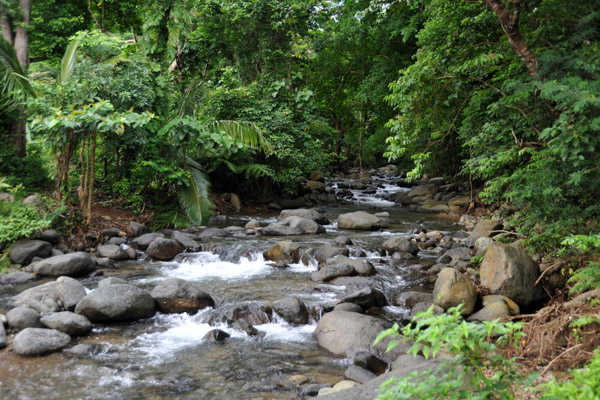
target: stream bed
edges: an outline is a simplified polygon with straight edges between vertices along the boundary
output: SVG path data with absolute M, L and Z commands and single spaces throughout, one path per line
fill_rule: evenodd
M 209 325 L 206 316 L 212 309 L 204 309 L 194 315 L 158 313 L 152 318 L 119 325 L 96 325 L 91 334 L 72 341 L 71 348 L 78 343 L 92 344 L 96 350 L 81 357 L 70 354 L 68 350 L 43 357 L 25 358 L 5 350 L 0 351 L 0 399 L 153 399 L 173 398 L 188 399 L 293 399 L 298 397 L 298 387 L 288 380 L 293 375 L 305 375 L 312 383 L 337 383 L 352 361 L 334 356 L 319 348 L 312 335 L 316 325 L 314 318 L 308 325 L 293 326 L 274 315 L 273 322 L 255 326 L 264 336 L 250 336 L 225 324 Z M 389 213 L 389 228 L 384 231 L 364 232 L 338 230 L 335 222 L 325 227 L 327 233 L 312 236 L 274 237 L 227 237 L 220 241 L 220 254 L 205 252 L 180 254 L 174 261 L 162 262 L 138 260 L 118 263 L 113 269 L 104 269 L 104 276 L 81 280 L 87 290 L 92 291 L 101 279 L 111 276 L 122 278 L 135 285 L 150 290 L 163 280 L 175 277 L 196 283 L 216 299 L 216 309 L 244 302 L 270 302 L 295 295 L 310 308 L 334 300 L 345 292 L 346 287 L 314 282 L 309 278 L 317 265 L 295 264 L 286 269 L 275 268 L 263 259 L 262 253 L 280 240 L 292 240 L 308 247 L 319 247 L 339 236 L 347 236 L 353 241 L 349 255 L 366 255 L 379 272 L 375 277 L 390 300 L 396 294 L 414 287 L 416 279 L 406 266 L 394 266 L 389 257 L 380 256 L 381 244 L 393 234 L 404 234 L 414 228 L 449 231 L 456 228 L 430 214 L 415 214 L 381 197 L 381 193 L 387 194 L 404 189 L 383 181 L 382 191 L 369 195 L 358 193 L 356 197 L 357 204 L 346 204 L 325 209 L 327 218 L 334 222 L 340 213 L 363 210 L 373 213 L 384 211 Z M 10 297 L 27 288 L 22 286 L 0 286 L 0 310 L 6 310 Z M 232 335 L 223 343 L 205 342 L 202 336 L 216 327 Z M 408 310 L 392 306 L 384 307 L 382 318 L 393 320 L 406 314 Z M 219 222 L 229 226 L 243 226 L 251 218 L 239 216 Z M 435 259 L 436 253 L 421 251 L 417 261 Z M 256 219 L 264 225 L 275 220 L 276 215 L 263 215 Z M 45 281 L 36 281 L 33 286 Z

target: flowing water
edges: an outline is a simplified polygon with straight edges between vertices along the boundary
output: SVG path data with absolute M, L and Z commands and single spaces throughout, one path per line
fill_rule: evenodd
M 96 351 L 83 357 L 70 356 L 65 352 L 37 358 L 23 358 L 5 350 L 0 351 L 0 399 L 153 399 L 174 398 L 189 399 L 297 399 L 297 388 L 287 380 L 293 375 L 301 374 L 318 383 L 334 383 L 340 380 L 350 361 L 332 356 L 319 348 L 312 336 L 316 322 L 300 326 L 291 326 L 274 314 L 273 322 L 255 326 L 266 335 L 251 337 L 224 324 L 209 325 L 211 309 L 205 309 L 194 315 L 182 314 L 158 314 L 152 318 L 122 325 L 98 325 L 89 336 L 73 340 L 72 344 L 83 343 L 94 344 Z M 274 268 L 264 261 L 262 253 L 282 238 L 252 237 L 229 237 L 221 241 L 219 255 L 207 252 L 181 254 L 172 262 L 137 261 L 121 263 L 114 269 L 105 270 L 105 276 L 121 277 L 136 285 L 150 290 L 161 281 L 174 277 L 197 283 L 214 297 L 219 308 L 243 302 L 268 302 L 295 295 L 310 307 L 329 302 L 345 292 L 346 287 L 312 282 L 309 275 L 317 266 L 293 265 L 286 269 Z M 340 235 L 349 236 L 354 243 L 350 248 L 351 255 L 367 256 L 378 270 L 375 280 L 390 298 L 395 294 L 412 287 L 415 280 L 406 266 L 394 266 L 388 258 L 380 255 L 381 244 L 392 234 L 402 234 L 416 227 L 445 230 L 454 228 L 430 215 L 411 213 L 388 200 L 389 196 L 405 189 L 381 178 L 374 181 L 378 187 L 352 191 L 351 204 L 326 209 L 328 217 L 334 222 L 340 213 L 359 210 L 389 213 L 390 229 L 380 232 L 351 232 L 338 230 L 336 223 L 326 226 L 327 231 L 324 235 L 295 237 L 290 239 L 310 247 L 318 247 Z M 201 338 L 216 327 L 232 335 L 224 343 L 208 343 Z M 0 309 L 5 309 L 9 298 L 25 287 L 0 286 Z M 407 310 L 391 306 L 384 309 L 384 318 L 393 319 L 405 314 Z M 249 217 L 226 220 L 227 225 L 243 226 Z M 82 280 L 87 289 L 93 290 L 101 278 Z M 436 253 L 420 252 L 419 260 L 435 259 Z M 264 224 L 275 219 L 273 215 L 266 215 L 259 219 Z

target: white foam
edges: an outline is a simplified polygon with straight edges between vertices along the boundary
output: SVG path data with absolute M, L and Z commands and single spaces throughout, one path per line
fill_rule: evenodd
M 236 331 L 224 324 L 212 326 L 206 323 L 199 322 L 199 316 L 209 309 L 205 309 L 194 315 L 190 315 L 186 313 L 178 314 L 159 314 L 156 318 L 156 324 L 162 328 L 167 327 L 167 329 L 156 332 L 143 334 L 134 339 L 132 343 L 134 349 L 143 353 L 151 358 L 154 362 L 158 362 L 175 354 L 189 347 L 200 345 L 204 342 L 203 337 L 210 331 L 214 329 L 219 329 L 225 331 L 233 337 L 242 337 L 246 335 L 242 332 Z
M 283 342 L 310 342 L 314 340 L 312 336 L 316 326 L 310 325 L 302 325 L 294 326 L 289 324 L 282 320 L 278 320 L 276 316 L 274 322 L 255 326 L 256 329 L 266 333 L 264 340 L 267 340 Z
M 241 257 L 238 263 L 234 263 L 220 260 L 219 256 L 209 252 L 195 253 L 194 257 L 180 263 L 169 263 L 160 269 L 161 274 L 168 278 L 179 278 L 190 281 L 199 281 L 211 278 L 216 278 L 226 280 L 232 280 L 243 279 L 271 272 L 272 267 L 267 264 L 260 253 L 253 254 L 250 258 L 245 257 Z

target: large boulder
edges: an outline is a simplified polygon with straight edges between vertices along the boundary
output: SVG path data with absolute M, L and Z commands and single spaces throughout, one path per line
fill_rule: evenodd
M 349 252 L 348 248 L 344 247 L 340 247 L 328 243 L 318 248 L 314 252 L 314 256 L 316 260 L 320 263 L 326 262 L 327 260 L 332 258 L 338 255 L 348 256 Z
M 69 335 L 54 329 L 32 328 L 27 328 L 17 334 L 13 341 L 13 349 L 17 354 L 25 356 L 35 356 L 42 355 L 62 350 L 64 348 L 70 343 L 71 339 Z
M 404 201 L 408 203 L 412 203 L 421 202 L 418 200 L 424 200 L 432 198 L 435 193 L 437 193 L 438 189 L 435 185 L 430 185 L 424 184 L 415 187 L 403 196 Z
M 126 284 L 117 284 L 100 287 L 85 296 L 76 306 L 75 312 L 86 317 L 92 322 L 105 322 L 128 321 L 144 318 L 152 317 L 156 311 L 154 298 L 146 291 L 135 286 Z
M 151 293 L 157 304 L 159 311 L 166 313 L 180 313 L 185 312 L 190 314 L 194 314 L 199 310 L 209 307 L 213 307 L 215 303 L 214 299 L 208 294 L 193 284 L 177 278 L 172 278 L 164 281 L 157 285 Z
M 383 307 L 387 305 L 387 300 L 384 294 L 380 291 L 376 289 L 367 286 L 359 290 L 344 296 L 340 300 L 341 302 L 346 303 L 351 303 L 356 304 L 360 306 L 364 309 L 368 309 L 374 306 L 379 307 Z
M 84 316 L 67 311 L 61 312 L 47 314 L 41 317 L 40 322 L 45 326 L 51 329 L 54 329 L 72 336 L 82 336 L 87 334 L 91 331 L 93 326 L 91 322 Z
M 97 251 L 99 258 L 107 258 L 114 261 L 125 260 L 129 259 L 129 256 L 126 250 L 119 245 L 115 244 L 106 244 L 98 246 Z
M 376 230 L 385 227 L 385 223 L 377 217 L 364 211 L 358 211 L 338 215 L 338 226 L 340 229 L 361 230 Z
M 201 248 L 201 244 L 194 240 L 191 235 L 183 232 L 175 231 L 171 237 L 178 242 L 187 250 L 194 252 L 198 252 Z
M 369 276 L 373 275 L 377 273 L 377 271 L 371 263 L 367 260 L 362 260 L 352 259 L 344 255 L 338 255 L 326 261 L 326 265 L 348 265 L 352 267 L 357 275 L 364 276 Z
M 52 245 L 56 245 L 60 243 L 61 238 L 59 234 L 56 231 L 49 229 L 41 233 L 37 239 L 45 241 L 51 243 Z
M 83 284 L 79 281 L 75 279 L 65 276 L 60 276 L 56 281 L 56 288 L 63 305 L 66 310 L 73 310 L 77 304 L 85 297 L 87 293 Z
M 52 246 L 49 242 L 41 240 L 22 240 L 13 245 L 8 254 L 9 258 L 14 264 L 27 265 L 31 262 L 34 257 L 46 258 L 51 254 Z
M 86 275 L 92 272 L 96 269 L 96 263 L 93 257 L 87 253 L 83 252 L 76 252 L 67 254 L 59 255 L 45 259 L 36 263 L 34 267 L 34 274 L 42 276 L 52 276 L 56 277 L 61 276 L 79 276 Z
M 446 310 L 453 307 L 463 304 L 462 315 L 468 315 L 473 312 L 477 299 L 475 287 L 468 277 L 453 268 L 443 268 L 439 274 L 434 287 L 433 295 L 434 303 Z
M 300 258 L 299 249 L 300 251 L 300 245 L 297 244 L 290 241 L 280 241 L 267 250 L 264 254 L 264 258 L 268 260 L 277 262 L 279 264 L 284 264 L 295 263 L 299 262 Z
M 151 233 L 151 229 L 146 226 L 140 223 L 134 221 L 130 221 L 129 225 L 133 230 L 136 237 L 142 236 L 142 235 L 146 234 Z
M 413 291 L 409 291 L 398 294 L 395 298 L 393 302 L 395 306 L 404 306 L 409 308 L 413 308 L 416 304 L 426 302 L 433 303 L 433 295 L 430 293 L 421 292 Z
M 272 310 L 255 303 L 243 303 L 232 306 L 225 311 L 225 320 L 232 325 L 237 321 L 243 320 L 250 325 L 262 325 L 260 324 L 270 323 Z
M 502 228 L 502 224 L 498 222 L 491 219 L 481 219 L 475 226 L 473 230 L 469 235 L 466 242 L 467 246 L 472 247 L 475 245 L 476 240 L 482 237 L 488 237 L 492 236 L 492 231 Z
M 486 252 L 480 268 L 480 273 L 481 285 L 489 287 L 491 294 L 496 294 L 503 295 L 511 299 L 521 307 L 526 309 L 530 307 L 535 303 L 543 299 L 543 289 L 539 286 L 534 285 L 540 274 L 540 270 L 539 265 L 524 252 L 516 247 L 507 244 L 497 243 L 491 243 Z
M 313 335 L 320 346 L 334 354 L 342 357 L 351 358 L 360 351 L 367 351 L 383 360 L 387 360 L 396 356 L 398 352 L 402 353 L 406 351 L 407 346 L 400 344 L 393 352 L 385 353 L 386 346 L 389 340 L 382 340 L 377 346 L 373 346 L 373 343 L 378 334 L 389 327 L 387 323 L 377 318 L 353 312 L 333 311 L 323 315 L 318 324 Z
M 504 317 L 510 315 L 510 311 L 507 303 L 503 301 L 496 301 L 485 306 L 480 310 L 474 313 L 467 318 L 468 321 L 492 321 L 495 319 Z
M 382 246 L 385 251 L 390 255 L 396 252 L 400 252 L 409 253 L 415 256 L 419 251 L 419 247 L 413 242 L 407 238 L 400 236 L 394 236 L 385 241 Z
M 299 209 L 290 209 L 282 210 L 278 218 L 279 220 L 283 220 L 291 216 L 295 216 L 312 220 L 322 225 L 326 225 L 331 222 L 321 213 L 314 209 L 309 209 L 301 208 Z
M 349 276 L 356 275 L 355 269 L 349 264 L 330 264 L 325 266 L 319 270 L 312 273 L 310 278 L 314 281 L 328 282 L 329 281 L 342 276 Z
M 325 228 L 313 220 L 296 216 L 291 216 L 263 228 L 263 234 L 273 236 L 277 236 L 281 235 L 285 236 L 289 235 L 312 234 L 322 233 L 325 232 Z
M 56 282 L 50 282 L 34 287 L 28 289 L 11 298 L 8 305 L 12 307 L 26 306 L 35 310 L 41 313 L 55 312 L 60 310 L 63 308 L 63 304 L 57 289 L 56 286 Z
M 175 256 L 183 252 L 185 248 L 177 241 L 172 239 L 158 238 L 151 243 L 146 250 L 147 254 L 156 259 L 164 261 L 172 260 Z
M 6 315 L 7 321 L 9 326 L 18 330 L 22 330 L 31 327 L 42 327 L 40 320 L 41 316 L 39 312 L 28 307 L 22 306 L 11 309 Z
M 146 233 L 136 238 L 131 242 L 133 246 L 138 248 L 142 250 L 146 250 L 148 247 L 155 239 L 164 237 L 164 234 L 160 233 Z
M 308 310 L 305 304 L 296 297 L 294 296 L 275 301 L 272 305 L 274 310 L 283 318 L 288 322 L 292 324 L 307 324 L 309 321 L 309 315 Z

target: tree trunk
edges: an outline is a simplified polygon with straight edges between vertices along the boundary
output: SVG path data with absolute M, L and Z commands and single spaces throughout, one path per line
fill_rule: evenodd
M 13 131 L 13 136 L 12 141 L 15 148 L 15 155 L 21 158 L 26 157 L 26 117 L 25 113 L 26 107 L 24 106 L 19 106 L 19 112 L 20 116 L 19 119 L 15 120 L 12 127 Z
M 0 24 L 3 38 L 12 45 L 13 41 L 12 22 L 9 16 L 4 14 L 5 13 L 0 13 Z
M 538 62 L 534 54 L 532 53 L 527 44 L 522 37 L 519 30 L 519 20 L 521 0 L 510 0 L 515 10 L 512 12 L 507 8 L 501 0 L 484 0 L 487 5 L 494 11 L 499 18 L 502 28 L 514 50 L 524 63 L 532 77 L 537 77 L 538 71 Z
M 17 25 L 16 32 L 14 40 L 14 45 L 17 56 L 20 63 L 23 66 L 24 70 L 27 70 L 29 64 L 28 53 L 28 36 L 27 29 L 29 24 L 30 18 L 30 0 L 19 0 L 19 7 L 23 17 L 23 20 Z

